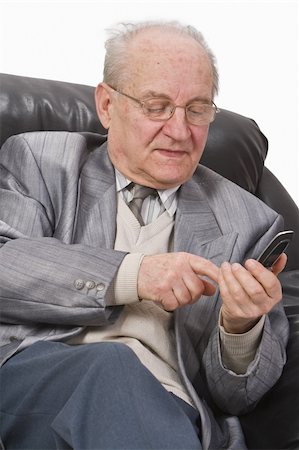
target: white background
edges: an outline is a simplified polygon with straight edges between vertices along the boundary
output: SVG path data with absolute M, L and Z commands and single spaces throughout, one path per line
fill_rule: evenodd
M 0 1 L 0 72 L 95 85 L 102 79 L 102 72 L 104 52 L 105 29 L 120 21 L 132 21 L 148 19 L 175 19 L 195 26 L 202 31 L 217 58 L 220 75 L 220 93 L 216 101 L 218 106 L 254 118 L 269 141 L 269 152 L 265 163 L 284 185 L 299 206 L 298 105 L 298 1 L 257 1 L 253 0 L 177 2 L 163 1 L 139 2 L 117 1 L 30 1 Z

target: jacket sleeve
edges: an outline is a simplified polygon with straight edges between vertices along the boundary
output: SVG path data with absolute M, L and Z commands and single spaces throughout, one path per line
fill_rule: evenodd
M 267 391 L 274 385 L 281 375 L 286 359 L 286 347 L 289 331 L 288 321 L 283 308 L 283 302 L 279 302 L 266 317 L 262 333 L 262 337 L 254 359 L 248 366 L 246 373 L 239 375 L 228 369 L 222 363 L 220 343 L 219 328 L 220 327 L 216 326 L 211 336 L 203 358 L 204 371 L 207 382 L 208 388 L 213 400 L 221 410 L 230 414 L 237 415 L 250 411 Z M 266 246 L 274 235 L 281 230 L 282 226 L 281 218 L 277 218 L 270 229 L 262 236 L 251 250 L 245 256 L 244 260 L 257 257 L 262 248 Z
M 20 136 L 10 138 L 0 151 L 0 285 L 1 321 L 5 323 L 18 324 L 44 323 L 62 325 L 102 325 L 113 319 L 121 308 L 110 306 L 114 292 L 113 284 L 115 276 L 126 253 L 106 249 L 72 243 L 66 229 L 58 237 L 56 231 L 61 223 L 60 218 L 66 207 L 75 213 L 77 200 L 77 187 L 80 169 L 84 161 L 84 145 L 79 135 L 74 136 L 70 133 L 59 134 L 59 140 L 64 139 L 64 144 L 72 148 L 73 153 L 70 167 L 72 175 L 64 184 L 63 192 L 54 166 L 52 173 L 56 189 L 49 190 L 43 170 L 42 144 L 40 154 L 33 154 L 24 137 Z M 59 195 L 63 199 L 59 208 L 52 205 L 60 203 L 53 197 Z M 68 224 L 68 229 L 72 230 L 72 224 Z M 55 158 L 61 157 L 56 153 Z M 62 172 L 61 176 L 68 176 Z M 56 146 L 62 149 L 63 145 Z

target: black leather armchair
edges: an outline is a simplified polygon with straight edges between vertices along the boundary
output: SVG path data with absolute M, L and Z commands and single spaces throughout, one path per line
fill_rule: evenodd
M 201 163 L 209 167 L 238 184 L 260 198 L 285 218 L 285 229 L 294 229 L 295 237 L 288 251 L 288 264 L 286 269 L 280 276 L 284 291 L 284 306 L 289 319 L 291 332 L 288 347 L 288 361 L 280 379 L 272 389 L 259 403 L 254 411 L 240 418 L 246 437 L 249 449 L 299 449 L 299 251 L 299 214 L 297 206 L 275 176 L 264 166 L 267 150 L 267 140 L 254 121 L 232 112 L 223 109 L 211 126 L 208 142 Z M 0 78 L 0 146 L 9 136 L 23 132 L 42 130 L 66 130 L 86 133 L 86 138 L 96 145 L 104 140 L 105 131 L 97 118 L 93 98 L 93 88 L 89 86 L 2 74 Z

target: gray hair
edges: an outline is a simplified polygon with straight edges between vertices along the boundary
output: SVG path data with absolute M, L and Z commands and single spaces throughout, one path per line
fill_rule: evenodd
M 106 53 L 104 65 L 104 82 L 119 90 L 126 81 L 126 73 L 128 65 L 128 43 L 140 32 L 147 29 L 154 29 L 169 30 L 181 35 L 192 38 L 200 44 L 205 51 L 207 55 L 211 65 L 213 77 L 213 98 L 218 92 L 218 86 L 219 80 L 218 71 L 216 65 L 216 58 L 207 44 L 201 32 L 189 25 L 185 26 L 176 21 L 165 22 L 159 21 L 148 21 L 136 23 L 122 23 L 116 28 L 108 30 L 110 36 L 105 43 Z

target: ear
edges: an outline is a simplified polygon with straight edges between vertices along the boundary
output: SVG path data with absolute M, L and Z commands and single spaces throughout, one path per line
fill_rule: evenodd
M 109 128 L 111 117 L 112 94 L 109 87 L 106 83 L 102 82 L 96 87 L 95 94 L 95 100 L 97 113 L 102 125 L 107 129 Z

